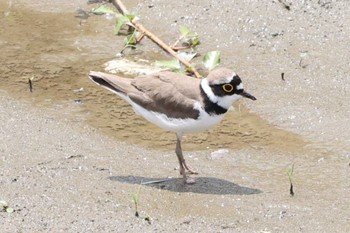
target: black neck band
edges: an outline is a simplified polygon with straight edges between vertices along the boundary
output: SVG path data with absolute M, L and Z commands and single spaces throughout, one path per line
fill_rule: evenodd
M 201 96 L 203 97 L 204 103 L 204 108 L 206 112 L 210 115 L 220 115 L 226 113 L 228 110 L 222 107 L 216 103 L 212 102 L 204 91 L 201 85 L 200 84 Z

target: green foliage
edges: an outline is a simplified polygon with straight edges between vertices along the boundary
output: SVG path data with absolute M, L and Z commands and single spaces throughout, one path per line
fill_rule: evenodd
M 115 11 L 108 7 L 103 5 L 100 6 L 92 9 L 91 12 L 97 15 L 101 15 L 109 13 L 111 14 L 113 13 L 114 15 Z
M 195 47 L 195 46 L 199 45 L 199 36 L 195 33 L 194 33 L 186 26 L 181 26 L 179 30 L 180 30 L 181 38 L 183 45 L 191 47 Z
M 135 46 L 137 42 L 137 40 L 135 36 L 134 35 L 133 33 L 132 35 L 128 35 L 125 40 L 125 46 Z
M 135 49 L 138 42 L 138 38 L 140 37 L 141 33 L 131 26 L 132 25 L 131 21 L 136 18 L 138 17 L 132 14 L 123 15 L 119 14 L 117 18 L 116 24 L 115 26 L 114 33 L 115 35 L 119 35 L 121 30 L 124 25 L 128 25 L 129 26 L 129 30 L 128 31 L 125 40 L 124 38 L 125 43 L 124 47 L 122 51 L 123 52 L 126 48 L 130 48 Z
M 182 52 L 181 52 L 179 53 L 178 54 L 178 55 L 188 61 L 190 61 L 195 57 L 197 56 L 197 53 Z
M 142 38 L 141 33 L 134 28 L 132 22 L 133 20 L 137 19 L 137 16 L 133 14 L 125 14 L 127 15 L 118 14 L 108 7 L 104 5 L 94 8 L 91 12 L 95 14 L 100 15 L 110 13 L 116 14 L 117 18 L 115 25 L 114 32 L 115 35 L 121 35 L 121 30 L 126 24 L 129 28 L 124 35 L 126 36 L 124 40 L 125 42 L 124 48 L 122 49 L 121 54 L 127 48 L 135 49 L 137 44 Z M 180 32 L 180 36 L 173 46 L 174 47 L 181 42 L 181 46 L 177 47 L 178 50 L 183 49 L 192 49 L 200 44 L 199 36 L 195 33 L 190 30 L 187 26 L 180 26 L 179 30 Z M 165 68 L 177 72 L 190 72 L 195 67 L 193 66 L 182 69 L 180 62 L 175 58 L 171 60 L 156 61 L 155 64 L 156 67 Z M 207 69 L 211 70 L 220 64 L 220 51 L 211 51 L 206 54 L 203 60 L 204 65 Z M 197 56 L 197 53 L 189 52 L 182 52 L 177 54 L 188 61 L 190 61 Z
M 0 200 L 0 211 L 4 211 L 8 213 L 13 213 L 14 211 L 14 209 L 10 207 L 9 206 L 7 202 L 2 200 Z
M 185 37 L 191 34 L 191 32 L 187 26 L 180 26 L 180 30 L 179 28 L 182 37 Z
M 132 193 L 131 192 L 132 198 L 132 200 L 134 204 L 135 208 L 135 215 L 136 217 L 140 217 L 138 210 L 139 201 L 141 189 L 142 185 L 141 187 L 142 181 L 141 183 L 137 189 L 137 191 Z M 151 220 L 150 216 L 147 216 L 143 218 L 144 220 L 150 224 L 151 224 Z
M 134 204 L 137 205 L 138 205 L 139 200 L 139 196 L 141 187 L 140 185 L 139 188 L 138 188 L 136 193 L 132 193 L 132 199 Z
M 209 52 L 204 56 L 203 61 L 204 65 L 208 70 L 212 70 L 213 69 L 220 64 L 220 55 L 221 55 L 220 51 L 213 51 Z
M 133 202 L 135 206 L 135 216 L 138 217 L 139 217 L 138 208 L 140 193 L 141 189 L 141 185 L 140 185 L 137 190 L 136 193 L 131 193 Z
M 289 169 L 287 170 L 287 174 L 290 184 L 290 195 L 293 196 L 294 196 L 293 183 L 294 166 L 294 164 L 293 164 L 291 169 Z
M 289 179 L 289 182 L 292 183 L 292 181 L 294 170 L 294 164 L 293 164 L 291 169 L 288 169 L 287 171 L 287 175 Z
M 115 28 L 114 30 L 114 34 L 117 35 L 119 34 L 121 29 L 124 24 L 125 26 L 125 24 L 130 22 L 130 19 L 126 16 L 122 15 L 118 15 L 116 22 Z
M 166 60 L 156 61 L 155 64 L 156 67 L 164 68 L 169 69 L 175 71 L 179 71 L 181 68 L 180 61 L 175 58 L 171 60 Z

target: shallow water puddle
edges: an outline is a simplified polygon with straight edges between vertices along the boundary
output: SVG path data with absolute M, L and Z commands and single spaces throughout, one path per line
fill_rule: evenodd
M 117 38 L 113 36 L 107 21 L 102 17 L 92 17 L 85 21 L 81 21 L 72 13 L 54 13 L 38 12 L 12 7 L 9 15 L 0 18 L 0 47 L 1 51 L 0 56 L 1 63 L 0 68 L 1 77 L 0 88 L 21 99 L 28 99 L 38 106 L 51 107 L 62 104 L 66 109 L 61 111 L 73 111 L 73 118 L 82 118 L 90 124 L 105 133 L 118 139 L 152 148 L 173 149 L 175 142 L 175 135 L 161 130 L 135 115 L 131 107 L 116 96 L 90 82 L 87 77 L 88 70 L 103 70 L 102 64 L 108 60 L 111 60 L 120 46 Z M 301 136 L 273 127 L 254 113 L 250 113 L 243 105 L 237 103 L 235 112 L 230 112 L 222 123 L 213 129 L 204 133 L 186 136 L 184 142 L 184 149 L 197 150 L 209 148 L 227 148 L 238 149 L 248 147 L 259 149 L 266 148 L 293 151 L 302 149 L 306 144 Z M 34 77 L 32 94 L 29 92 L 28 81 L 30 77 Z M 0 3 L 2 16 L 6 8 L 4 3 Z

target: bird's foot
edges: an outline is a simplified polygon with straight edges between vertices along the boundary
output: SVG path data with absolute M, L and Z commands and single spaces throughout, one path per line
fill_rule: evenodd
M 183 166 L 180 167 L 180 173 L 183 177 L 183 180 L 185 184 L 193 184 L 195 183 L 195 179 L 188 176 L 187 177 L 186 171 L 187 169 L 188 173 L 193 174 L 198 174 L 198 173 L 193 171 L 190 169 L 187 168 L 189 167 L 184 168 L 186 167 L 182 164 Z
M 194 169 L 190 166 L 185 163 L 187 162 L 183 162 L 183 166 L 185 169 L 183 170 L 188 170 L 186 171 L 190 174 L 195 174 L 195 175 L 199 174 L 197 171 L 193 170 Z M 180 170 L 180 174 L 183 174 L 181 172 L 183 171 Z
M 187 174 L 194 175 L 198 175 L 199 173 L 198 172 L 191 169 L 186 169 L 188 168 L 184 169 L 180 169 L 180 175 L 183 175 L 187 173 Z

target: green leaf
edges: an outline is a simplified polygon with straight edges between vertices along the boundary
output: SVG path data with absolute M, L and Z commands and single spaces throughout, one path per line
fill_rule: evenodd
M 136 204 L 137 206 L 138 202 L 138 198 L 137 194 L 134 194 L 133 192 L 132 196 L 134 204 Z
M 140 32 L 136 30 L 135 29 L 133 33 L 135 38 L 137 39 L 141 36 L 141 32 Z
M 165 68 L 167 68 L 173 70 L 179 70 L 181 67 L 180 62 L 175 58 L 171 60 L 168 60 L 156 61 L 155 64 L 156 67 Z
M 184 38 L 183 41 L 183 45 L 185 46 L 189 46 L 193 48 L 194 47 L 198 45 L 199 43 L 199 39 L 197 35 L 196 36 Z
M 197 34 L 190 31 L 188 27 L 186 26 L 181 26 L 180 28 L 181 38 L 182 42 L 187 46 L 194 47 L 199 44 L 199 38 Z
M 134 18 L 135 20 L 136 15 L 132 14 L 126 14 L 126 18 L 127 16 L 129 20 L 132 21 Z
M 106 6 L 102 5 L 100 6 L 92 9 L 91 12 L 97 15 L 101 15 L 109 13 L 115 13 L 112 9 Z
M 178 55 L 188 61 L 190 61 L 198 54 L 196 53 L 181 52 L 179 53 L 178 54 Z
M 121 15 L 117 18 L 115 29 L 114 32 L 115 35 L 118 35 L 120 31 L 122 26 L 127 23 L 130 22 L 129 18 L 127 16 Z
M 125 39 L 125 46 L 132 46 L 136 45 L 137 41 L 134 34 L 130 35 L 128 35 Z
M 193 73 L 193 67 L 191 66 L 187 67 L 186 67 L 185 71 L 187 72 L 185 73 L 191 73 L 189 74 Z
M 180 26 L 180 32 L 183 37 L 186 37 L 191 34 L 191 32 L 187 26 Z
M 200 43 L 199 38 L 197 34 L 192 40 L 191 43 L 193 48 L 194 47 L 196 46 L 199 45 L 199 41 Z
M 208 70 L 212 70 L 213 69 L 220 64 L 220 51 L 211 51 L 206 54 L 203 59 L 204 65 Z
M 141 184 L 138 188 L 136 193 L 132 193 L 132 195 L 133 201 L 136 206 L 137 209 L 137 205 L 139 201 L 139 198 L 141 190 Z
M 294 170 L 294 164 L 293 164 L 291 169 L 289 169 L 288 168 L 287 173 L 290 183 L 292 183 L 293 176 Z

